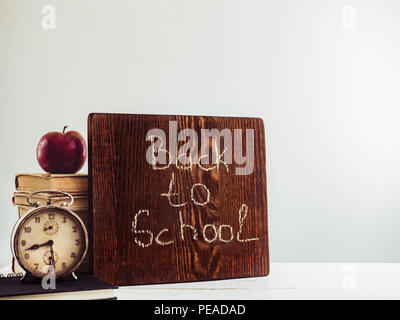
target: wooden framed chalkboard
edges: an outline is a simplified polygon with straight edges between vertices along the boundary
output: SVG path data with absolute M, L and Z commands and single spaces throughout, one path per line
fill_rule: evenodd
M 262 119 L 224 117 L 111 114 L 90 114 L 88 121 L 90 200 L 93 217 L 93 266 L 95 275 L 116 285 L 127 285 L 224 279 L 230 278 L 264 276 L 269 273 L 269 261 L 267 215 L 265 133 Z

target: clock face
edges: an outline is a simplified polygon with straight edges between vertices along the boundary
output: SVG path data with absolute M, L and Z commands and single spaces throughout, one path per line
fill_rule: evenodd
M 14 254 L 19 264 L 33 275 L 41 278 L 47 275 L 52 267 L 56 270 L 56 278 L 67 275 L 74 271 L 84 259 L 87 249 L 88 242 L 86 229 L 80 218 L 70 211 L 62 208 L 49 206 L 36 209 L 22 217 L 14 228 L 13 237 L 13 248 Z

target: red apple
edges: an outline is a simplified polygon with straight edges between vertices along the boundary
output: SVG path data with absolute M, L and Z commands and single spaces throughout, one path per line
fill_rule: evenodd
M 65 132 L 67 125 L 62 132 L 50 132 L 44 135 L 40 140 L 38 144 L 36 153 L 38 162 L 42 169 L 49 173 L 56 174 L 72 174 L 78 172 L 83 166 L 86 160 L 86 144 L 85 140 L 79 132 L 75 131 L 71 131 Z

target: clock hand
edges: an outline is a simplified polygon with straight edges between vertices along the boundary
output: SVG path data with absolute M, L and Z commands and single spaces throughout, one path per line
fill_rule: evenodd
M 51 240 L 47 241 L 46 243 L 40 244 L 35 244 L 30 247 L 24 250 L 36 250 L 43 246 L 51 246 L 53 245 L 53 241 Z
M 56 269 L 55 264 L 54 254 L 53 247 L 53 241 L 49 240 L 51 241 L 50 247 L 51 257 L 51 263 L 54 269 L 54 273 Z
M 40 246 L 38 244 L 34 244 L 36 245 L 33 245 L 30 247 L 24 250 L 37 250 Z

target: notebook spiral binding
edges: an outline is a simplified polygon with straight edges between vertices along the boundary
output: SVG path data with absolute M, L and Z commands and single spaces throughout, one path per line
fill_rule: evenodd
M 25 275 L 24 274 L 20 272 L 16 273 L 15 270 L 15 259 L 16 258 L 12 257 L 12 263 L 11 268 L 13 272 L 6 274 L 4 274 L 0 273 L 0 281 L 1 279 L 10 278 L 21 278 Z
M 1 279 L 10 278 L 21 278 L 23 277 L 23 273 L 15 273 L 1 274 L 0 272 L 0 281 Z

